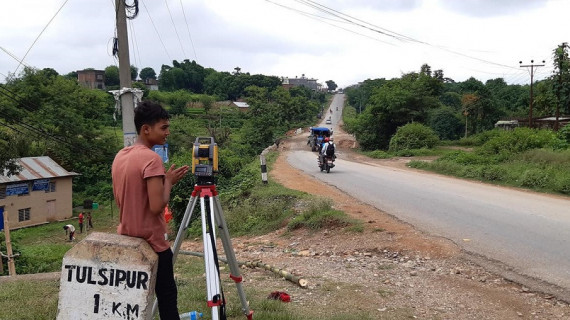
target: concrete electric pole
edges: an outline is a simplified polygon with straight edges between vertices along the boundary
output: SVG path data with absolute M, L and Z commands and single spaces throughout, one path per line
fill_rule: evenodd
M 532 116 L 533 110 L 533 76 L 535 67 L 539 67 L 544 66 L 545 61 L 543 59 L 542 63 L 544 64 L 534 64 L 534 60 L 531 60 L 531 64 L 529 65 L 522 65 L 522 61 L 519 61 L 520 67 L 530 67 L 531 82 L 530 83 L 530 97 L 529 118 L 529 128 L 533 128 L 533 114 Z
M 126 88 L 130 89 L 132 84 L 131 80 L 130 65 L 128 38 L 126 16 L 125 0 L 116 0 L 116 23 L 118 43 L 119 72 L 120 82 L 120 91 Z M 125 90 L 120 96 L 123 130 L 124 146 L 129 146 L 135 143 L 137 135 L 134 123 L 134 100 L 133 93 L 129 90 Z

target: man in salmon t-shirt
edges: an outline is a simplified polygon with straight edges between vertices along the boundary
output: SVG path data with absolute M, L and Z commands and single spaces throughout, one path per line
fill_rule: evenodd
M 182 166 L 176 169 L 174 164 L 166 172 L 160 155 L 151 150 L 152 146 L 165 143 L 169 133 L 169 116 L 166 110 L 158 103 L 143 100 L 136 108 L 134 118 L 135 126 L 138 136 L 134 145 L 126 147 L 119 151 L 114 160 L 112 167 L 112 175 L 114 196 L 120 211 L 120 222 L 117 229 L 118 234 L 136 237 L 144 238 L 158 255 L 158 267 L 155 291 L 158 302 L 160 320 L 180 319 L 177 307 L 177 290 L 174 278 L 173 267 L 173 253 L 166 238 L 167 228 L 163 211 L 169 200 L 172 186 L 178 182 L 188 171 L 188 166 Z

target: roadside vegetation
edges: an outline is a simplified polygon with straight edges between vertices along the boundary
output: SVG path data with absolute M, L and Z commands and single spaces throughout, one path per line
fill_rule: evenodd
M 373 158 L 383 159 L 393 157 L 438 157 L 433 161 L 412 161 L 409 165 L 413 167 L 469 179 L 557 194 L 569 195 L 570 125 L 563 127 L 553 120 L 543 129 L 530 129 L 528 123 L 529 85 L 509 85 L 501 78 L 489 80 L 484 83 L 472 77 L 460 83 L 444 77 L 443 69 L 432 71 L 429 65 L 423 64 L 418 72 L 411 72 L 394 79 L 368 79 L 359 84 L 345 89 L 348 98 L 343 117 L 346 130 L 354 135 L 360 144 L 362 153 Z M 555 117 L 556 114 L 570 116 L 570 66 L 567 43 L 563 43 L 553 50 L 554 72 L 552 76 L 537 82 L 534 98 L 534 117 Z M 495 125 L 500 119 L 518 120 L 520 124 L 497 130 Z
M 512 131 L 504 131 L 496 130 L 483 134 L 484 137 L 476 137 L 472 140 L 480 141 L 478 146 L 474 146 L 473 151 L 466 151 L 458 150 L 445 154 L 433 162 L 413 161 L 409 164 L 411 167 L 429 170 L 458 177 L 472 179 L 509 186 L 531 189 L 537 191 L 570 195 L 570 151 L 567 146 L 570 141 L 563 139 L 563 133 L 570 130 L 570 125 L 561 130 L 559 136 L 549 130 L 540 130 L 524 128 L 518 128 Z

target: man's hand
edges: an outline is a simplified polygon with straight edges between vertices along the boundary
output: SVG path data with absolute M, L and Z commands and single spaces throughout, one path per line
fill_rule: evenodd
M 188 171 L 189 166 L 185 165 L 175 169 L 175 165 L 172 165 L 165 174 L 164 181 L 162 176 L 151 177 L 147 179 L 147 190 L 149 198 L 149 206 L 151 211 L 155 214 L 161 214 L 164 208 L 169 201 L 172 186 L 182 179 Z
M 177 183 L 180 179 L 184 177 L 188 171 L 189 167 L 187 164 L 176 169 L 174 163 L 167 171 L 165 176 L 165 180 L 168 180 L 173 185 Z

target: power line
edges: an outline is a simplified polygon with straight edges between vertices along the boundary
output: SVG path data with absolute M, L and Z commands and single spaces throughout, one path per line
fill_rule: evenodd
M 22 63 L 25 59 L 32 48 L 43 33 L 51 23 L 58 14 L 63 8 L 68 1 L 69 0 L 65 0 L 64 2 L 58 10 L 45 26 L 40 33 L 36 38 L 32 44 L 26 52 L 20 63 L 15 70 L 14 73 L 16 73 Z
M 165 1 L 165 2 L 167 9 L 168 12 L 172 23 L 177 37 L 181 47 L 184 57 L 186 57 L 186 54 L 184 49 L 183 46 L 182 42 L 178 33 L 175 23 L 168 5 L 168 1 L 166 0 Z
M 183 5 L 182 0 L 180 0 L 180 3 L 182 11 L 186 25 L 190 41 L 194 54 L 196 62 L 198 59 L 196 53 L 190 30 L 187 18 L 185 14 L 184 6 Z
M 350 24 L 347 22 L 338 20 L 324 17 L 293 8 L 274 2 L 270 0 L 264 0 L 266 1 L 280 7 L 296 12 L 309 18 L 327 24 L 336 28 L 344 30 L 348 32 L 368 38 L 372 40 L 376 41 L 393 46 L 397 46 L 395 44 L 372 37 L 343 27 L 330 23 L 323 20 L 329 20 L 341 23 Z
M 138 67 L 140 67 L 142 66 L 140 53 L 139 50 L 135 32 L 131 20 L 127 20 L 129 27 L 131 30 L 132 37 L 131 38 L 131 45 L 133 48 L 134 49 L 133 52 L 135 63 L 135 66 L 136 68 L 137 64 L 136 62 L 138 57 Z M 136 54 L 134 54 L 135 53 L 136 51 Z
M 140 0 L 148 15 L 152 25 L 165 51 L 170 61 L 172 61 L 172 59 L 158 31 L 151 16 L 149 11 L 146 6 L 143 0 Z
M 26 67 L 31 68 L 31 67 L 23 62 L 24 61 L 20 59 L 12 53 L 6 49 L 1 46 L 0 45 L 0 49 L 10 56 L 11 57 L 21 64 L 22 64 Z
M 469 55 L 456 51 L 440 45 L 433 44 L 407 36 L 373 24 L 346 14 L 323 5 L 311 0 L 295 0 L 295 1 L 310 7 L 327 14 L 340 18 L 357 26 L 405 42 L 412 42 L 432 47 L 457 55 L 489 64 L 515 70 L 518 69 L 514 67 Z

